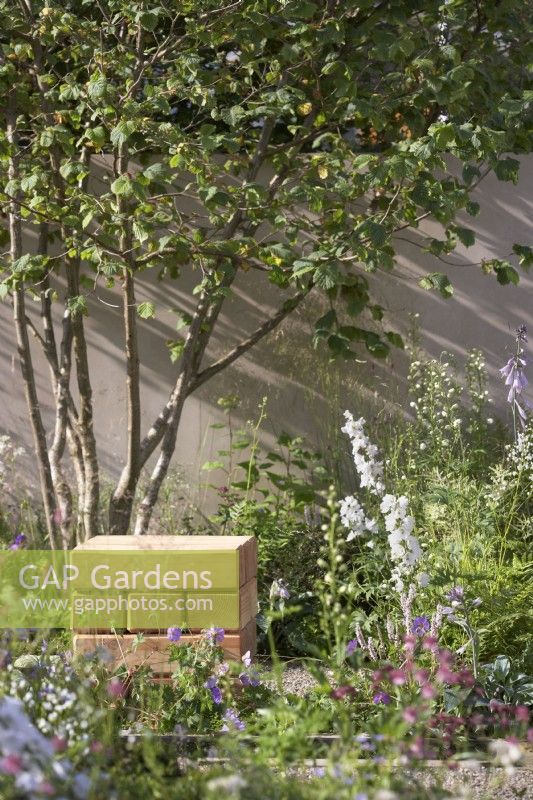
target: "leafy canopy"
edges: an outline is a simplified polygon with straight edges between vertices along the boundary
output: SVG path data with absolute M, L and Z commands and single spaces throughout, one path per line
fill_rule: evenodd
M 362 342 L 373 356 L 386 356 L 390 344 L 402 344 L 398 334 L 381 330 L 382 308 L 371 299 L 371 273 L 393 270 L 396 247 L 395 234 L 430 217 L 442 225 L 442 238 L 426 238 L 424 246 L 440 259 L 459 243 L 473 245 L 474 232 L 454 221 L 459 210 L 475 217 L 480 208 L 468 195 L 487 169 L 493 169 L 500 180 L 517 182 L 518 160 L 511 155 L 530 148 L 525 121 L 532 94 L 524 79 L 528 45 L 527 4 L 511 0 L 489 3 L 394 0 L 240 0 L 225 4 L 212 0 L 137 2 L 121 0 L 0 0 L 0 101 L 16 107 L 19 142 L 19 178 L 7 180 L 8 145 L 4 129 L 0 134 L 3 204 L 15 198 L 28 225 L 48 221 L 52 237 L 62 230 L 63 250 L 82 261 L 82 292 L 91 291 L 96 278 L 112 285 L 125 265 L 136 273 L 155 268 L 162 280 L 177 280 L 184 267 L 197 275 L 195 294 L 222 299 L 241 270 L 257 270 L 257 277 L 283 289 L 320 290 L 332 304 L 315 326 L 315 341 L 325 340 L 333 354 L 351 355 L 353 343 Z M 62 258 L 25 255 L 15 263 L 3 263 L 2 295 L 23 279 L 29 289 L 46 273 L 62 269 Z M 519 280 L 513 265 L 493 259 L 482 266 L 503 284 Z M 448 297 L 454 290 L 444 273 L 424 275 L 420 285 Z M 515 251 L 524 267 L 531 263 L 531 249 L 520 243 Z M 152 303 L 141 303 L 137 311 L 144 321 L 158 314 Z M 85 298 L 69 299 L 71 307 L 86 312 Z M 182 341 L 169 343 L 171 356 L 178 359 Z M 177 327 L 187 327 L 191 321 L 181 312 Z M 60 174 L 49 166 L 54 153 Z

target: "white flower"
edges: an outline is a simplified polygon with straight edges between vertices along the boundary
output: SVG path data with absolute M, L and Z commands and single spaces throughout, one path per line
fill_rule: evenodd
M 357 499 L 352 496 L 348 496 L 341 501 L 340 506 L 340 513 L 342 525 L 350 531 L 347 537 L 347 541 L 350 541 L 357 537 L 362 535 L 365 531 L 373 533 L 378 525 L 375 520 L 366 517 L 364 510 Z
M 488 748 L 493 755 L 496 763 L 506 768 L 507 771 L 512 771 L 515 764 L 520 761 L 523 755 L 522 751 L 518 744 L 502 739 L 496 739 L 489 743 Z
M 426 572 L 421 572 L 418 576 L 418 581 L 419 585 L 421 588 L 425 588 L 429 585 L 430 581 L 430 577 L 428 573 Z

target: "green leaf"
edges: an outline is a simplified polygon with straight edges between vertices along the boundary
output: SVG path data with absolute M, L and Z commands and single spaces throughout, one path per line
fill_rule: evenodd
M 87 85 L 87 93 L 92 100 L 97 101 L 101 99 L 106 93 L 108 84 L 105 75 L 98 73 L 94 73 L 89 81 Z
M 202 465 L 201 470 L 206 471 L 211 471 L 219 469 L 224 469 L 224 464 L 220 461 L 207 461 Z
M 389 353 L 389 347 L 379 336 L 379 335 L 371 331 L 365 331 L 365 345 L 368 351 L 377 358 L 385 358 Z
M 132 120 L 121 120 L 116 127 L 111 130 L 110 137 L 112 143 L 115 147 L 119 147 L 126 143 L 129 138 L 136 131 L 136 123 Z
M 34 189 L 37 185 L 39 181 L 39 176 L 36 174 L 31 174 L 31 175 L 23 177 L 20 182 L 21 189 L 25 192 L 29 192 Z
M 34 669 L 39 666 L 40 661 L 38 655 L 29 654 L 25 654 L 20 656 L 14 661 L 13 666 L 14 668 L 19 670 L 30 669 Z
M 513 266 L 507 262 L 502 262 L 494 265 L 494 269 L 498 283 L 505 285 L 511 284 L 518 285 L 520 278 L 519 274 Z
M 315 271 L 313 278 L 316 285 L 320 288 L 327 290 L 336 286 L 339 278 L 339 273 L 337 267 L 332 264 L 325 264 L 318 267 Z
M 87 129 L 86 135 L 92 143 L 97 149 L 102 149 L 105 144 L 107 140 L 107 131 L 103 126 L 99 125 L 94 128 Z
M 123 174 L 119 176 L 111 185 L 111 191 L 117 195 L 122 196 L 131 196 L 133 192 L 133 187 L 132 182 L 128 175 Z
M 137 18 L 140 23 L 142 28 L 149 31 L 154 31 L 157 26 L 159 18 L 159 9 L 154 9 L 148 10 L 139 14 Z
M 447 276 L 441 273 L 435 272 L 427 275 L 420 279 L 419 284 L 421 287 L 427 290 L 438 290 L 443 297 L 447 299 L 453 295 L 453 288 Z
M 453 125 L 449 123 L 444 124 L 438 124 L 431 126 L 430 131 L 439 150 L 445 150 L 451 142 L 455 140 L 455 130 Z
M 371 219 L 366 221 L 356 230 L 356 234 L 363 238 L 367 238 L 376 247 L 382 246 L 386 241 L 388 237 L 387 229 L 381 224 Z
M 72 297 L 67 298 L 67 305 L 73 317 L 80 315 L 84 316 L 88 315 L 88 310 L 87 306 L 86 299 L 83 295 Z
M 137 312 L 139 316 L 143 319 L 149 319 L 155 317 L 155 306 L 153 302 L 145 301 L 137 305 Z
M 149 233 L 141 223 L 137 221 L 134 221 L 132 227 L 133 234 L 136 239 L 142 243 L 149 238 Z
M 332 327 L 337 321 L 337 315 L 335 309 L 331 309 L 316 321 L 314 327 L 316 335 L 322 336 L 330 331 Z
M 204 205 L 213 207 L 227 205 L 229 198 L 228 194 L 219 190 L 216 186 L 211 186 L 206 189 L 200 189 L 199 195 Z
M 387 339 L 392 345 L 401 349 L 404 349 L 404 343 L 403 339 L 399 333 L 393 332 L 386 332 L 385 335 Z
M 165 165 L 161 162 L 157 161 L 146 168 L 141 174 L 150 181 L 156 181 L 160 180 L 166 176 L 167 172 Z
M 514 244 L 512 249 L 515 254 L 519 257 L 519 265 L 527 271 L 533 263 L 533 249 L 529 246 L 517 244 Z
M 469 247 L 475 245 L 475 236 L 474 232 L 470 229 L 463 227 L 457 226 L 453 226 L 453 230 L 456 235 L 461 242 L 465 247 Z
M 512 158 L 508 158 L 497 161 L 495 166 L 494 171 L 499 180 L 506 181 L 512 181 L 515 185 L 518 181 L 518 171 L 521 163 L 517 160 Z
M 54 136 L 53 129 L 45 128 L 41 133 L 39 140 L 41 146 L 45 148 L 49 148 L 53 145 L 54 141 Z

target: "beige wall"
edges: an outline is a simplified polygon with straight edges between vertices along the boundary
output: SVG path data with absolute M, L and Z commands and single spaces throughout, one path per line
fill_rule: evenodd
M 530 240 L 533 164 L 532 158 L 524 159 L 519 186 L 498 182 L 491 174 L 474 192 L 482 210 L 478 219 L 465 218 L 465 224 L 477 231 L 477 245 L 446 258 L 455 266 L 441 263 L 416 246 L 416 233 L 405 231 L 400 246 L 399 268 L 396 273 L 369 276 L 376 297 L 388 308 L 389 328 L 406 331 L 409 312 L 419 311 L 423 346 L 434 356 L 446 348 L 461 359 L 471 346 L 484 350 L 490 367 L 492 389 L 501 413 L 506 414 L 503 391 L 496 372 L 512 342 L 508 331 L 523 323 L 532 325 L 533 278 L 523 274 L 519 287 L 500 287 L 493 276 L 485 276 L 477 265 L 464 265 L 495 257 L 508 257 L 514 242 L 526 243 Z M 339 426 L 342 412 L 348 404 L 357 414 L 360 408 L 368 415 L 382 406 L 381 399 L 401 399 L 405 389 L 405 357 L 396 351 L 390 365 L 346 362 L 329 366 L 326 356 L 313 352 L 308 334 L 309 324 L 316 314 L 316 301 L 311 300 L 286 324 L 225 373 L 217 377 L 187 401 L 175 461 L 183 467 L 191 482 L 196 484 L 199 466 L 211 456 L 218 443 L 208 425 L 222 416 L 215 400 L 223 394 L 236 391 L 244 400 L 239 417 L 244 421 L 254 415 L 262 396 L 269 396 L 269 415 L 264 435 L 268 441 L 283 429 L 305 434 L 324 449 Z M 103 468 L 112 475 L 119 471 L 124 454 L 125 402 L 120 312 L 115 294 L 99 286 L 89 295 L 90 313 L 87 324 L 93 380 L 96 429 Z M 138 301 L 152 299 L 157 305 L 157 320 L 139 322 L 143 397 L 143 419 L 146 427 L 157 414 L 171 386 L 174 370 L 163 341 L 174 336 L 174 318 L 167 309 L 173 306 L 191 307 L 186 281 L 175 286 L 157 284 L 148 273 L 139 288 Z M 0 428 L 31 447 L 22 386 L 16 359 L 9 304 L 0 304 Z M 221 354 L 249 332 L 264 318 L 265 309 L 278 303 L 274 294 L 258 284 L 257 276 L 248 272 L 239 283 L 234 297 L 228 301 L 210 356 Z M 455 296 L 447 301 L 416 286 L 418 277 L 426 271 L 446 271 L 455 286 Z M 51 419 L 48 371 L 36 347 L 34 351 L 40 394 L 48 423 Z

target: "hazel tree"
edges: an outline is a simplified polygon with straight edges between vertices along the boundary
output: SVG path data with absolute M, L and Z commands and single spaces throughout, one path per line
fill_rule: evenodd
M 11 309 L 51 544 L 58 547 L 97 533 L 100 477 L 93 414 L 90 361 L 91 327 L 87 297 L 96 280 L 117 288 L 122 297 L 127 420 L 125 465 L 109 501 L 109 532 L 145 534 L 179 438 L 181 412 L 188 396 L 269 334 L 310 294 L 327 296 L 329 311 L 316 321 L 312 338 L 336 356 L 350 358 L 362 347 L 377 359 L 402 342 L 398 334 L 383 327 L 383 309 L 372 298 L 372 274 L 393 272 L 399 232 L 431 219 L 441 225 L 441 237 L 422 237 L 423 247 L 439 258 L 475 241 L 473 231 L 457 222 L 458 211 L 475 217 L 479 210 L 470 193 L 491 169 L 500 180 L 516 182 L 519 163 L 512 155 L 529 150 L 526 118 L 531 96 L 525 77 L 528 41 L 527 3 L 515 2 L 376 0 L 65 0 L 0 0 L 2 130 L 0 134 L 2 237 L 7 247 L 0 268 L 3 314 Z M 137 303 L 135 287 L 149 269 L 170 286 L 194 275 L 191 305 L 177 311 L 177 335 L 167 346 L 175 374 L 157 418 L 143 431 L 138 339 L 158 311 L 150 302 Z M 244 271 L 252 271 L 258 287 L 269 284 L 279 291 L 279 304 L 248 337 L 214 361 L 208 351 L 221 311 Z M 55 406 L 54 429 L 45 429 L 34 374 L 34 347 L 40 347 L 49 365 Z M 519 281 L 517 269 L 506 260 L 491 259 L 481 266 L 502 284 Z M 454 291 L 444 272 L 424 275 L 421 286 L 448 296 Z M 517 242 L 515 264 L 530 265 L 531 249 Z M 40 323 L 27 314 L 28 295 L 40 302 Z M 136 504 L 140 475 L 150 463 L 146 492 Z M 91 179 L 96 157 L 105 166 L 101 184 Z

